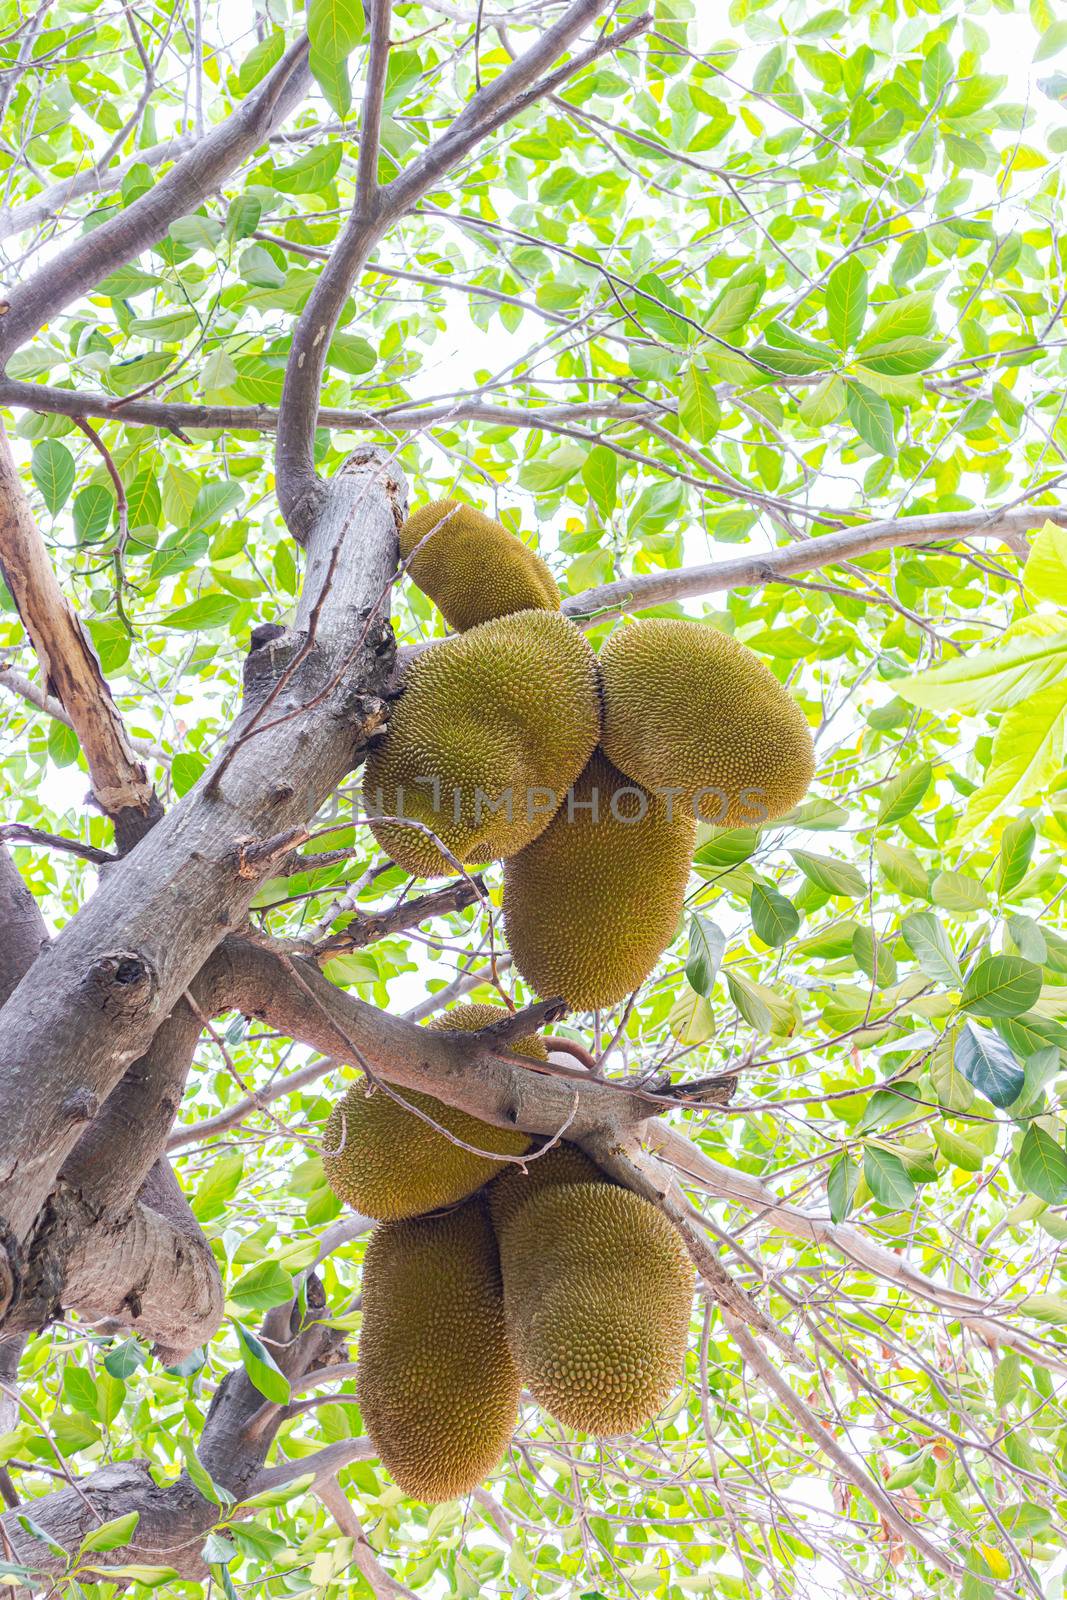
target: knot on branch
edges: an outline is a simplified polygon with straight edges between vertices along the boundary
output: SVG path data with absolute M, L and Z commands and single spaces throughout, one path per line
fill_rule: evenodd
M 142 954 L 130 951 L 115 951 L 101 956 L 89 966 L 82 986 L 94 1006 L 118 1018 L 133 1018 L 151 1007 L 158 988 L 156 970 Z

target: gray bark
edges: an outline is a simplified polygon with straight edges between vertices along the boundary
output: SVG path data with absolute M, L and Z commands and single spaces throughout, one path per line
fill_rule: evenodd
M 368 737 L 382 722 L 394 651 L 387 620 L 389 589 L 396 563 L 396 534 L 406 506 L 402 481 L 390 457 L 371 445 L 356 452 L 329 487 L 320 486 L 316 521 L 308 543 L 308 571 L 293 630 L 254 653 L 253 693 L 218 763 L 130 853 L 107 872 L 97 891 L 28 973 L 0 1012 L 0 1057 L 5 1063 L 5 1113 L 0 1131 L 0 1207 L 8 1233 L 25 1242 L 72 1147 L 134 1060 L 143 1054 L 219 941 L 243 921 L 258 887 L 272 869 L 271 841 L 303 826 L 358 760 Z

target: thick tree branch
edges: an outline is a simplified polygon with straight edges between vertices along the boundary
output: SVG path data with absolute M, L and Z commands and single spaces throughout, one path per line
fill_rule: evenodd
M 579 1139 L 594 1132 L 617 1138 L 642 1124 L 651 1112 L 647 1101 L 580 1073 L 563 1077 L 553 1068 L 538 1071 L 536 1062 L 513 1060 L 500 1050 L 510 1031 L 529 1032 L 558 1007 L 543 1004 L 502 1025 L 478 1033 L 434 1032 L 379 1010 L 331 985 L 310 962 L 290 960 L 245 939 L 228 939 L 217 957 L 229 967 L 224 987 L 235 1007 L 257 1017 L 287 1036 L 354 1065 L 366 1063 L 374 1075 L 393 1085 L 425 1091 L 494 1125 L 553 1137 L 566 1124 L 568 1138 Z
M 390 457 L 365 446 L 332 482 L 309 548 L 305 589 L 291 630 L 250 655 L 245 711 L 216 767 L 161 820 L 137 850 L 107 871 L 95 893 L 41 957 L 0 1012 L 0 1054 L 5 1062 L 5 1114 L 0 1130 L 0 1186 L 7 1228 L 25 1241 L 70 1150 L 92 1116 L 153 1037 L 227 930 L 239 925 L 271 864 L 267 859 L 250 872 L 246 863 L 247 846 L 303 825 L 360 758 L 368 732 L 380 726 L 393 642 L 385 621 L 405 494 Z M 223 761 L 228 763 L 221 787 L 216 780 Z
M 623 579 L 599 586 L 565 600 L 562 609 L 571 618 L 604 618 L 680 599 L 787 580 L 795 574 L 853 560 L 872 552 L 898 546 L 924 545 L 943 539 L 977 538 L 1004 541 L 1017 534 L 1040 526 L 1047 520 L 1067 528 L 1067 510 L 1053 506 L 1003 512 L 983 511 L 944 513 L 869 522 L 760 554 Z
M 48 931 L 36 901 L 24 882 L 5 845 L 0 840 L 0 928 L 4 929 L 0 943 L 0 1008 L 33 964 L 48 941 Z
M 43 681 L 50 685 L 70 718 L 86 757 L 96 803 L 114 821 L 120 848 L 129 848 L 162 812 L 143 764 L 132 749 L 85 629 L 60 588 L 19 477 L 5 432 L 0 426 L 0 566 L 39 661 Z
M 232 113 L 185 154 L 163 178 L 130 206 L 68 245 L 34 275 L 13 289 L 0 314 L 0 371 L 12 353 L 68 305 L 97 286 L 103 278 L 161 239 L 173 222 L 194 210 L 261 145 L 301 100 L 310 81 L 306 35 L 292 44 L 266 78 Z

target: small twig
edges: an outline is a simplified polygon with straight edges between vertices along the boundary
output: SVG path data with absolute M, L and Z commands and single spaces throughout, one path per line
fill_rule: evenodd
M 77 856 L 97 864 L 113 862 L 119 858 L 105 850 L 20 823 L 0 824 L 0 840 L 12 840 L 58 850 Z

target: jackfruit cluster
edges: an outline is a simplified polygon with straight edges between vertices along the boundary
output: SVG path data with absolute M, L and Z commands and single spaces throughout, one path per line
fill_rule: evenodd
M 400 531 L 400 553 L 409 577 L 433 600 L 451 627 L 461 631 L 508 614 L 533 609 L 558 610 L 562 597 L 547 564 L 517 537 L 470 505 L 450 499 L 428 503 L 407 519 Z
M 545 830 L 563 796 L 591 756 L 601 728 L 596 658 L 582 633 L 557 611 L 528 610 L 481 624 L 433 646 L 414 659 L 403 694 L 393 707 L 386 736 L 367 759 L 363 790 L 365 811 L 377 840 L 394 861 L 420 877 L 455 871 L 436 840 L 460 863 L 482 863 L 514 854 Z
M 647 979 L 679 925 L 697 819 L 725 826 L 752 825 L 782 817 L 802 799 L 814 772 L 813 743 L 804 713 L 765 665 L 743 643 L 698 622 L 663 618 L 619 625 L 595 657 L 576 628 L 559 612 L 560 594 L 546 565 L 520 541 L 469 505 L 448 499 L 424 506 L 403 525 L 400 544 L 411 574 L 461 633 L 418 656 L 384 738 L 367 762 L 363 796 L 378 842 L 404 869 L 424 877 L 495 859 L 504 861 L 504 921 L 516 969 L 541 996 L 561 996 L 572 1008 L 592 1009 L 620 1002 Z
M 506 1165 L 493 1156 L 523 1156 L 532 1140 L 520 1131 L 497 1128 L 424 1092 L 368 1084 L 362 1080 L 352 1084 L 329 1118 L 325 1129 L 323 1162 L 328 1182 L 338 1197 L 363 1215 L 380 1220 L 403 1220 L 450 1205 L 473 1195 Z M 426 1025 L 432 1031 L 476 1031 L 500 1021 L 508 1014 L 499 1006 L 469 1003 L 442 1014 Z M 514 1040 L 507 1048 L 515 1054 L 547 1061 L 547 1050 L 539 1035 Z
M 525 1168 L 511 1166 L 482 1191 L 444 1211 L 380 1224 L 365 1253 L 357 1389 L 365 1425 L 383 1465 L 406 1495 L 431 1503 L 459 1497 L 477 1486 L 500 1460 L 513 1430 L 522 1383 L 558 1422 L 597 1436 L 633 1431 L 659 1412 L 682 1373 L 692 1295 L 692 1273 L 678 1234 L 645 1200 L 611 1183 L 578 1147 L 563 1142 L 531 1156 Z

